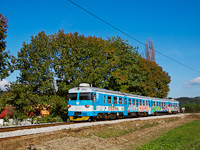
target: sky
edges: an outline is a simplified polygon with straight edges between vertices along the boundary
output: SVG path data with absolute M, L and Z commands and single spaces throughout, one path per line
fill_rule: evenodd
M 139 0 L 128 0 L 124 1 L 120 0 L 103 0 L 99 1 L 93 0 L 71 0 L 74 2 L 95 15 L 143 43 L 147 42 L 149 38 L 153 40 L 155 50 L 187 66 L 197 70 L 197 72 L 176 63 L 156 52 L 156 63 L 163 68 L 164 71 L 168 72 L 171 77 L 170 90 L 168 97 L 178 98 L 179 97 L 193 97 L 200 96 L 200 13 L 200 0 Z M 56 33 L 63 29 L 67 33 L 71 33 L 78 32 L 80 35 L 101 37 L 105 39 L 108 37 L 114 37 L 118 36 L 125 40 L 128 40 L 128 43 L 134 47 L 139 46 L 139 52 L 144 58 L 145 54 L 145 50 L 144 46 L 133 39 L 114 29 L 71 3 L 67 0 L 36 0 L 32 1 L 22 0 L 0 0 L 0 11 L 4 16 L 6 15 L 9 21 L 8 24 L 6 50 L 16 57 L 22 46 L 23 42 L 30 43 L 31 36 L 37 35 L 40 31 L 44 31 L 48 35 Z M 20 71 L 16 71 L 4 80 L 0 81 L 0 88 L 4 88 L 4 84 L 15 81 Z

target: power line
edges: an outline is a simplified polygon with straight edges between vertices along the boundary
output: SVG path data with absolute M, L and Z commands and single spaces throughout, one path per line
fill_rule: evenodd
M 109 26 L 122 33 L 132 39 L 141 44 L 145 46 L 145 44 L 139 40 L 138 40 L 127 33 L 123 31 L 111 24 L 97 16 L 84 8 L 70 0 L 68 0 L 68 1 L 78 7 L 94 17 L 103 22 Z M 188 66 L 168 56 L 154 49 L 155 51 L 156 52 L 161 55 L 167 58 L 176 63 L 185 67 L 198 73 L 200 73 L 200 71 L 199 71 Z M 150 46 L 149 48 L 151 49 Z

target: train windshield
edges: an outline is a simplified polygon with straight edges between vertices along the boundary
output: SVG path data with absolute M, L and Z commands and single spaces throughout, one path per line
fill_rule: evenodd
M 92 100 L 92 93 L 79 93 L 79 100 Z
M 77 100 L 77 93 L 70 93 L 69 95 L 71 100 Z

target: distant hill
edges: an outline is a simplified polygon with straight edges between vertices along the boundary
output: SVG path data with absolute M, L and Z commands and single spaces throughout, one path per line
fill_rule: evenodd
M 181 97 L 176 99 L 178 102 L 179 100 L 180 106 L 187 104 L 192 103 L 199 105 L 200 105 L 200 97 L 191 98 L 187 97 Z

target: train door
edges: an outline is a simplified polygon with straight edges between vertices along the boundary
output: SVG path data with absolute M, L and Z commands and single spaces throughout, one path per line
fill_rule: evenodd
M 124 116 L 127 116 L 128 114 L 128 106 L 129 98 L 125 97 L 124 98 L 124 107 L 125 105 L 124 110 Z
M 96 110 L 96 106 L 97 98 L 96 93 L 93 93 L 93 110 Z

